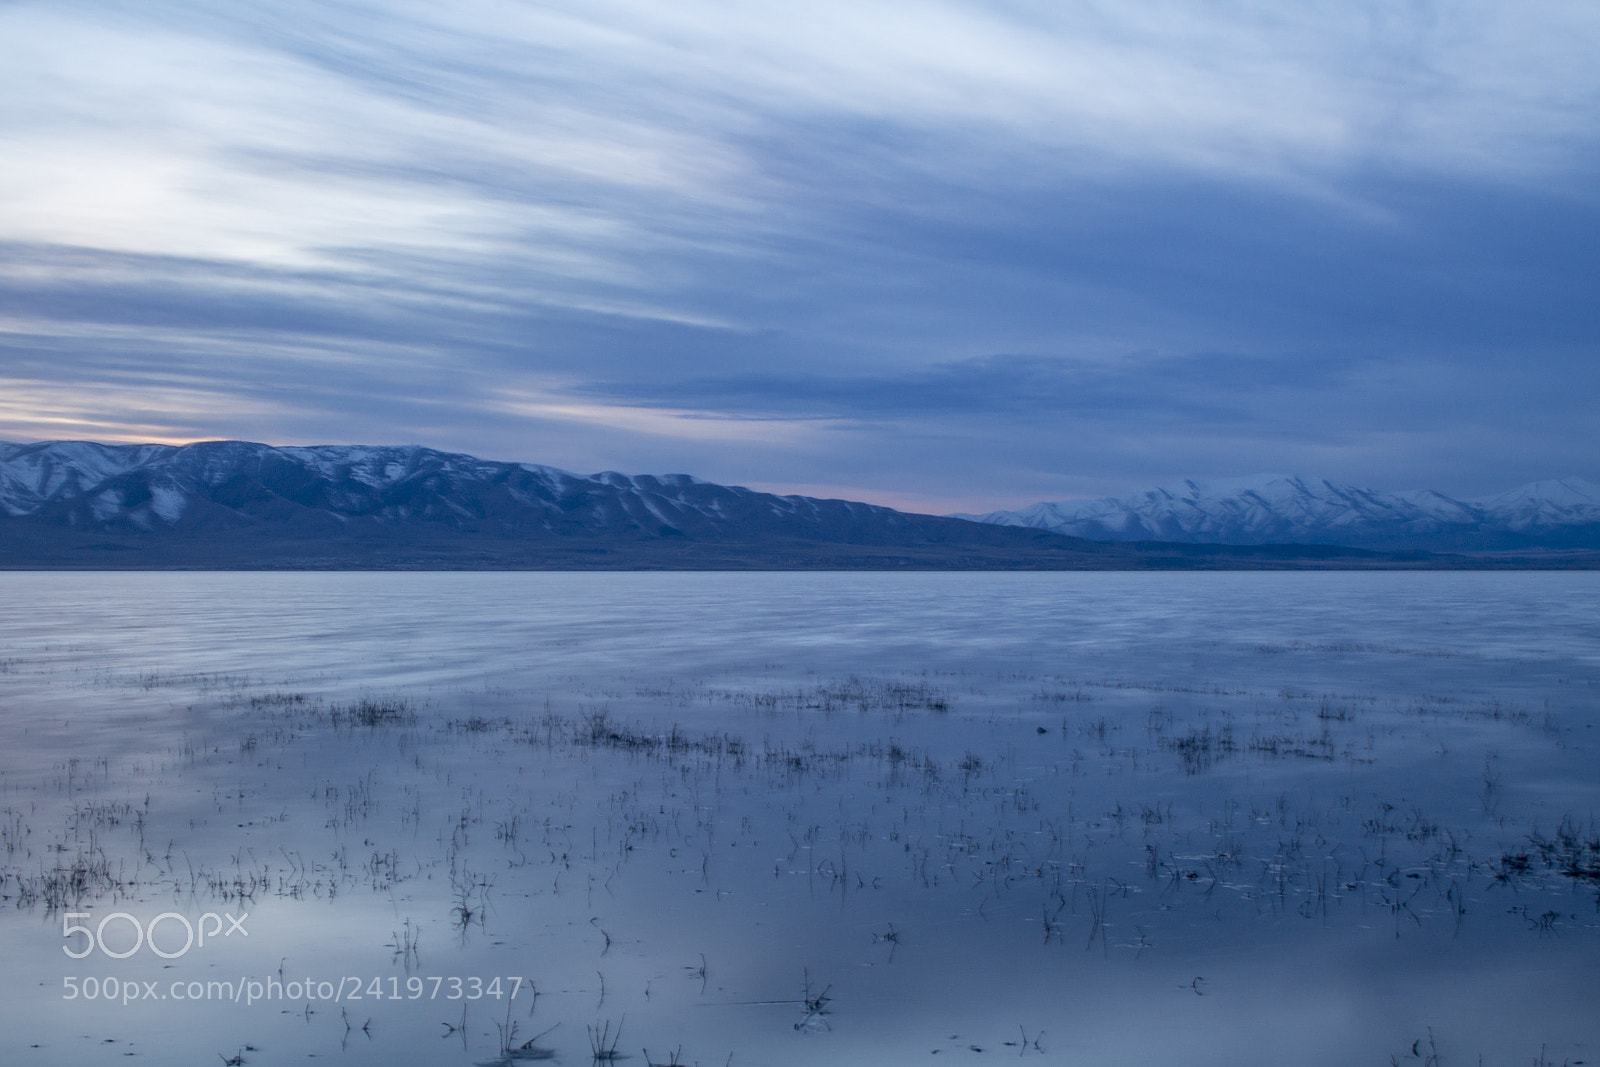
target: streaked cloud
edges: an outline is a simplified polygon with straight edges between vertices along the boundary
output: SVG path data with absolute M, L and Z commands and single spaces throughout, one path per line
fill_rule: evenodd
M 0 9 L 0 375 L 14 384 L 0 411 L 0 436 L 410 440 L 581 469 L 684 470 L 732 482 L 853 487 L 856 496 L 989 505 L 1265 469 L 1291 456 L 1310 474 L 1477 491 L 1519 478 L 1571 473 L 1600 478 L 1585 445 L 1600 315 L 1592 296 L 1600 234 L 1600 8 L 1580 2 L 1256 3 L 774 3 L 242 2 L 23 0 Z

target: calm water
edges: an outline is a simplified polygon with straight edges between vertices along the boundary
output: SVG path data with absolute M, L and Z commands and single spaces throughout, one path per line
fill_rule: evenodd
M 1595 724 L 1600 696 L 1600 575 L 1588 574 L 127 574 L 0 574 L 0 938 L 0 1062 L 30 1064 L 157 1062 L 476 1064 L 532 1061 L 735 1064 L 884 1064 L 1013 1057 L 1060 1063 L 1280 1064 L 1600 1062 L 1600 855 Z

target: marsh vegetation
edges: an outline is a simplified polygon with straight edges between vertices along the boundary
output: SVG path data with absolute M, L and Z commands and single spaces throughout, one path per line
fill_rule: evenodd
M 1183 576 L 934 576 L 193 576 L 162 623 L 129 632 L 150 588 L 174 576 L 23 576 L 53 587 L 55 620 L 10 616 L 0 640 L 0 906 L 9 948 L 7 1063 L 93 1063 L 135 1055 L 264 1064 L 332 1055 L 357 1063 L 889 1063 L 1002 1055 L 1065 1063 L 1595 1062 L 1600 981 L 1600 776 L 1595 773 L 1600 611 L 1565 597 L 1577 575 Z M 62 956 L 64 916 L 92 927 L 115 914 L 249 914 L 248 932 L 181 955 Z M 62 999 L 66 975 L 134 982 L 360 979 L 358 997 L 233 1001 Z M 111 954 L 130 946 L 124 921 L 105 928 Z

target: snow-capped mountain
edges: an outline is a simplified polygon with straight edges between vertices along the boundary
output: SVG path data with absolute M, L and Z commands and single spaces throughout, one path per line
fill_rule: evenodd
M 586 564 L 590 553 L 674 566 L 685 552 L 704 562 L 739 564 L 752 556 L 747 548 L 711 556 L 708 542 L 758 547 L 770 557 L 791 547 L 814 566 L 815 545 L 889 547 L 950 556 L 967 549 L 992 555 L 1064 550 L 1074 543 L 1040 531 L 1000 530 L 949 518 L 910 514 L 862 503 L 770 494 L 710 483 L 687 475 L 629 476 L 613 472 L 585 476 L 535 464 L 496 462 L 419 447 L 279 447 L 231 440 L 177 446 L 61 441 L 0 445 L 0 566 L 94 558 L 98 567 L 125 557 L 131 564 L 248 565 L 256 559 L 281 559 L 300 566 L 313 557 L 330 565 L 523 565 Z M 668 543 L 699 546 L 674 554 Z
M 995 524 L 1030 527 L 1095 540 L 1180 542 L 1239 545 L 1319 544 L 1389 550 L 1419 549 L 1433 551 L 1600 547 L 1600 487 L 1579 478 L 1535 482 L 1493 497 L 1459 500 L 1434 491 L 1381 492 L 1317 479 L 1265 475 L 1155 489 L 1120 498 L 1035 504 L 1021 510 L 957 516 Z
M 1458 501 L 1430 492 L 1388 494 L 1302 479 L 1264 478 L 1152 492 L 1089 504 L 1042 504 L 1021 512 L 965 517 L 918 515 L 851 501 L 768 494 L 682 475 L 577 474 L 543 465 L 492 461 L 414 446 L 280 447 L 232 440 L 180 446 L 58 441 L 0 445 L 0 567 L 291 567 L 792 568 L 796 567 L 1143 568 L 1458 565 L 1376 555 L 1366 549 L 1478 550 L 1508 548 L 1600 548 L 1600 489 L 1580 480 L 1538 483 L 1483 501 Z
M 542 465 L 491 461 L 419 447 L 280 447 L 244 442 L 206 442 L 186 446 L 108 445 L 72 441 L 0 446 L 0 507 L 8 517 L 45 519 L 81 529 L 246 528 L 268 521 L 334 526 L 427 523 L 538 536 L 590 531 L 717 536 L 754 526 L 848 525 L 866 520 L 891 524 L 912 518 L 891 509 L 856 503 L 774 495 L 712 484 L 687 475 L 629 476 L 613 472 L 584 476 Z

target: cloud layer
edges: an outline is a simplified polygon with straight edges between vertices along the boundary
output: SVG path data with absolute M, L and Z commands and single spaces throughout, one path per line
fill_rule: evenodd
M 635 3 L 57 2 L 0 5 L 0 437 L 414 442 L 583 469 L 689 470 L 708 478 L 966 510 L 1285 467 L 1380 486 L 1479 492 L 1546 475 L 1600 476 L 1593 457 L 1600 307 L 1600 8 L 1574 3 L 1205 3 Z

